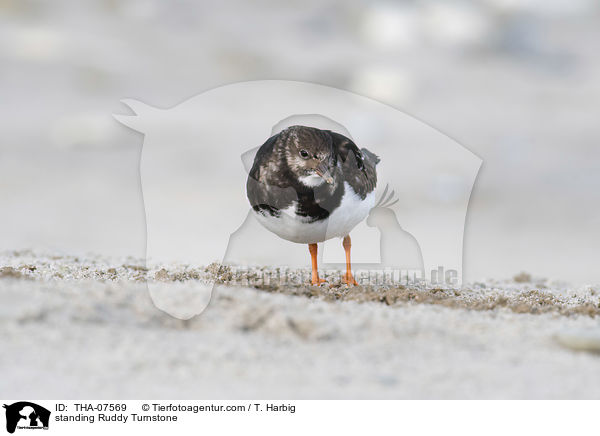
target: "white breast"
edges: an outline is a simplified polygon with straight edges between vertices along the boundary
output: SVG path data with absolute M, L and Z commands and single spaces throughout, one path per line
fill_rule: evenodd
M 348 183 L 344 183 L 345 192 L 340 204 L 330 215 L 327 220 L 312 222 L 308 222 L 306 218 L 296 215 L 296 203 L 292 204 L 289 208 L 281 211 L 280 217 L 276 217 L 255 213 L 256 218 L 263 226 L 283 239 L 298 243 L 315 243 L 338 237 L 343 237 L 349 234 L 354 227 L 367 217 L 375 202 L 375 191 L 369 193 L 364 200 L 359 197 Z

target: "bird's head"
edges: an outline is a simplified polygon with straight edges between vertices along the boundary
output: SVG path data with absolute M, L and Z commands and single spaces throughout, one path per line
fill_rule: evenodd
M 310 127 L 300 126 L 292 126 L 285 130 L 283 137 L 284 143 L 285 157 L 287 164 L 290 169 L 301 183 L 308 187 L 315 187 L 325 184 L 334 185 L 334 179 L 336 163 L 332 138 L 329 132 Z

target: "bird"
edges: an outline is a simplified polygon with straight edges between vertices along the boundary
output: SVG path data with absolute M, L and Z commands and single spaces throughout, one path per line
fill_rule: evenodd
M 351 230 L 368 216 L 375 203 L 375 193 L 377 182 L 376 166 L 380 161 L 379 157 L 365 148 L 359 149 L 353 140 L 337 132 L 299 125 L 293 125 L 270 137 L 257 151 L 247 179 L 246 193 L 254 215 L 262 226 L 283 239 L 300 244 L 308 244 L 312 268 L 311 285 L 320 285 L 326 281 L 319 277 L 317 259 L 318 243 L 334 238 L 341 238 L 346 257 L 346 270 L 341 282 L 350 286 L 358 284 L 352 275 L 351 264 Z

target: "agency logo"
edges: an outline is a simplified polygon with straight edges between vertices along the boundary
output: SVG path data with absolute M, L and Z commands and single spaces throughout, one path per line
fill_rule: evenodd
M 45 408 L 35 403 L 25 401 L 21 401 L 8 405 L 4 405 L 6 417 L 6 430 L 10 433 L 14 433 L 16 429 L 25 429 L 29 430 L 34 429 L 41 429 L 48 430 L 49 422 L 51 412 Z

